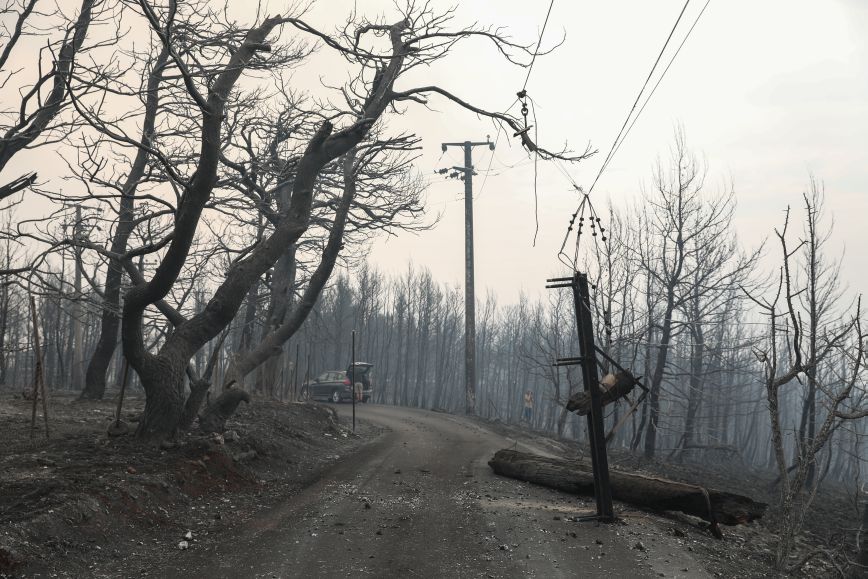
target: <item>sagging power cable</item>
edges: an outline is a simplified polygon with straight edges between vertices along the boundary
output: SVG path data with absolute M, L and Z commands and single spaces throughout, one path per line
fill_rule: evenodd
M 570 265 L 562 258 L 567 257 L 564 251 L 577 217 L 583 208 L 590 194 L 640 116 L 694 29 L 711 1 L 707 0 L 670 60 L 637 112 L 636 109 L 666 50 L 673 37 L 675 32 L 689 5 L 690 0 L 686 0 L 671 30 L 635 100 L 610 149 L 588 191 L 584 192 L 580 188 L 576 188 L 583 193 L 583 198 L 578 208 L 572 215 L 557 258 L 563 263 Z M 578 247 L 571 266 L 575 269 L 578 256 Z
M 592 192 L 600 177 L 607 167 L 612 158 L 621 138 L 633 115 L 639 102 L 666 50 L 691 0 L 686 0 L 684 5 L 667 37 L 667 38 L 646 78 L 624 122 L 618 134 L 612 144 L 609 151 L 588 191 L 588 195 Z
M 711 0 L 706 1 L 684 38 L 669 61 L 666 67 L 648 95 L 627 129 L 623 137 L 616 147 L 612 154 L 612 158 L 617 153 L 621 145 L 626 139 L 638 119 L 641 115 L 651 98 L 658 88 L 669 69 L 672 65 L 708 6 Z

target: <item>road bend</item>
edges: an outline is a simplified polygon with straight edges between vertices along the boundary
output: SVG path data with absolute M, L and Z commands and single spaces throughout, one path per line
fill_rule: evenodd
M 516 446 L 516 442 L 459 416 L 414 409 L 359 404 L 356 418 L 383 427 L 383 435 L 325 472 L 320 480 L 244 526 L 219 555 L 183 569 L 184 576 L 217 578 L 282 577 L 492 578 L 521 577 L 655 577 L 660 569 L 641 550 L 633 549 L 635 541 L 624 525 L 575 522 L 572 518 L 590 511 L 594 503 L 493 474 L 486 463 L 497 449 Z M 337 406 L 344 421 L 351 411 L 350 405 Z M 538 450 L 519 444 L 519 449 Z

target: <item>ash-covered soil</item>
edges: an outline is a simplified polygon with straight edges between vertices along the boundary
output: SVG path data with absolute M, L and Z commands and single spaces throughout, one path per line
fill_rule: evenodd
M 79 402 L 70 396 L 53 396 L 50 411 L 50 438 L 45 438 L 40 415 L 34 438 L 30 436 L 31 403 L 7 393 L 0 396 L 0 577 L 164 577 L 167 569 L 202 569 L 205 562 L 251 559 L 232 546 L 239 536 L 257 537 L 281 509 L 290 509 L 311 486 L 323 485 L 323 472 L 351 477 L 367 468 L 364 457 L 398 436 L 381 421 L 359 421 L 356 433 L 349 431 L 348 405 L 342 405 L 340 419 L 332 405 L 286 403 L 258 400 L 240 407 L 222 438 L 192 433 L 170 448 L 145 447 L 130 436 L 110 437 L 105 433 L 114 420 L 115 402 Z M 592 501 L 485 474 L 485 469 L 460 484 L 472 486 L 472 508 L 503 534 L 488 556 L 508 576 L 545 576 L 543 571 L 522 575 L 517 560 L 532 572 L 540 548 L 518 558 L 514 547 L 537 532 L 580 551 L 588 572 L 602 577 L 620 548 L 652 576 L 683 577 L 776 577 L 770 565 L 774 544 L 772 506 L 763 519 L 746 526 L 724 527 L 725 540 L 715 540 L 700 520 L 685 515 L 645 511 L 616 502 L 620 523 L 606 530 L 574 519 L 594 506 Z M 817 497 L 797 555 L 816 554 L 799 572 L 804 577 L 833 577 L 839 574 L 827 555 L 850 554 L 859 519 L 852 497 L 844 489 L 825 485 Z M 628 453 L 615 450 L 609 454 L 612 466 L 740 493 L 774 505 L 776 497 L 769 475 L 752 471 L 733 458 L 719 457 L 715 460 L 646 462 Z M 451 416 L 456 425 L 477 428 L 483 437 L 494 433 L 511 443 L 566 457 L 582 454 L 582 446 L 509 425 Z M 389 484 L 411 473 L 420 478 L 419 489 L 431 474 L 425 469 L 386 469 Z M 123 417 L 128 423 L 141 412 L 144 400 L 133 398 L 124 403 Z M 486 526 L 477 540 L 496 534 Z M 372 532 L 373 545 L 385 536 Z M 350 521 L 339 532 L 362 523 Z
M 774 529 L 778 519 L 779 488 L 772 473 L 759 471 L 746 465 L 738 456 L 725 452 L 691 456 L 646 460 L 641 455 L 611 447 L 608 452 L 610 468 L 665 478 L 676 481 L 742 494 L 769 505 L 764 517 L 747 525 L 723 526 L 724 540 L 716 540 L 707 529 L 707 523 L 703 520 L 676 512 L 646 511 L 615 501 L 616 514 L 625 521 L 642 523 L 638 538 L 645 546 L 661 541 L 676 549 L 687 549 L 709 575 L 736 579 L 781 576 L 771 567 L 776 540 Z M 797 572 L 785 575 L 799 577 L 850 577 L 847 562 L 857 560 L 856 535 L 861 523 L 861 505 L 855 496 L 856 488 L 834 483 L 825 483 L 820 486 L 809 511 L 792 560 L 794 564 L 806 559 Z M 485 426 L 521 443 L 531 443 L 554 456 L 591 461 L 588 446 L 500 422 L 479 420 Z
M 35 436 L 31 438 L 31 402 L 5 393 L 0 400 L 0 542 L 0 577 L 149 576 L 149 561 L 165 559 L 182 550 L 224 539 L 236 526 L 290 496 L 317 478 L 321 471 L 358 447 L 363 439 L 340 424 L 332 408 L 321 405 L 259 401 L 242 406 L 228 424 L 224 437 L 189 434 L 169 449 L 144 446 L 130 436 L 110 437 L 105 433 L 114 420 L 115 402 L 80 402 L 70 396 L 52 396 L 49 411 L 50 438 L 46 439 L 40 411 Z M 130 422 L 142 411 L 144 400 L 133 398 L 124 402 L 123 419 Z M 359 433 L 376 436 L 374 427 L 359 425 Z

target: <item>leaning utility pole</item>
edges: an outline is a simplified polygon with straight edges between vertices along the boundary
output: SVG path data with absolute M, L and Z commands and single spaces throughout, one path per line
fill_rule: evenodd
M 474 271 L 473 228 L 473 204 L 472 177 L 474 173 L 472 162 L 472 148 L 476 146 L 487 146 L 493 151 L 495 146 L 488 137 L 486 142 L 473 142 L 469 141 L 452 143 L 442 143 L 443 153 L 451 146 L 464 148 L 464 167 L 452 167 L 455 171 L 462 175 L 465 185 L 465 260 L 466 264 L 465 277 L 465 376 L 466 398 L 466 414 L 475 414 L 476 385 L 475 304 Z

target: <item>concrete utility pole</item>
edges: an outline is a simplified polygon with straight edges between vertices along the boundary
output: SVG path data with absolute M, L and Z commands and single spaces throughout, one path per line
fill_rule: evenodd
M 475 414 L 476 388 L 476 352 L 474 266 L 473 231 L 473 198 L 472 177 L 474 173 L 472 161 L 472 149 L 476 146 L 488 146 L 490 150 L 494 150 L 495 146 L 488 137 L 486 142 L 473 142 L 469 141 L 452 143 L 442 143 L 442 149 L 445 153 L 450 146 L 463 148 L 465 161 L 463 167 L 451 167 L 462 176 L 465 184 L 465 260 L 466 264 L 465 279 L 465 375 L 466 397 L 466 413 L 470 415 Z

